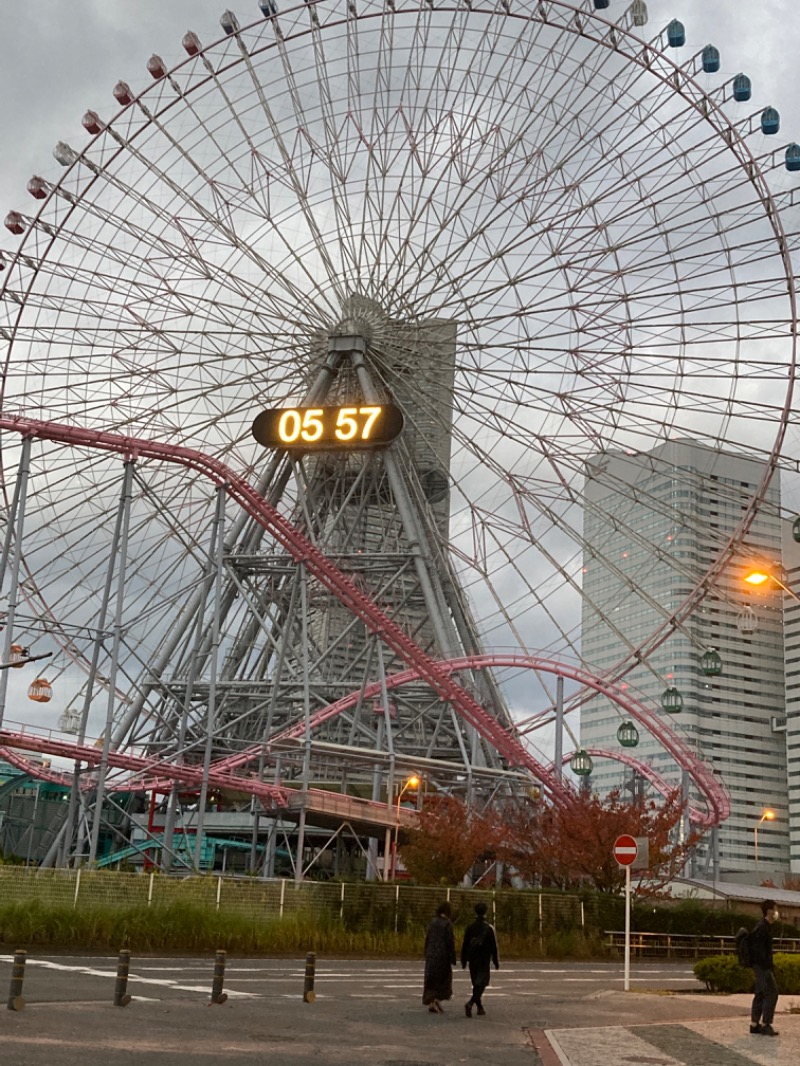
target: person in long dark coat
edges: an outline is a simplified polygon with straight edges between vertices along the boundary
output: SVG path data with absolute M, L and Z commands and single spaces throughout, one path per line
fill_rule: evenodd
M 499 969 L 498 951 L 495 930 L 485 919 L 487 908 L 485 903 L 480 902 L 475 905 L 476 920 L 465 929 L 461 952 L 462 969 L 468 965 L 472 986 L 472 995 L 465 1005 L 465 1015 L 471 1018 L 473 1005 L 477 1008 L 477 1013 L 480 1017 L 486 1014 L 482 1001 L 483 993 L 490 982 L 490 965 L 494 964 L 495 970 Z
M 443 902 L 437 909 L 437 913 L 430 923 L 426 933 L 424 954 L 425 958 L 424 983 L 422 1002 L 426 1005 L 431 1013 L 443 1013 L 441 1002 L 452 998 L 453 991 L 452 978 L 452 970 L 456 962 L 455 938 L 451 918 L 451 908 L 449 902 Z

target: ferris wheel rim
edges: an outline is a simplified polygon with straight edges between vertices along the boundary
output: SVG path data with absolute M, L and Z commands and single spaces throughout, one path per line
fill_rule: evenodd
M 770 223 L 774 228 L 779 227 L 781 233 L 775 232 L 779 247 L 781 242 L 779 238 L 785 236 L 783 231 L 780 212 L 777 208 L 759 163 L 748 149 L 748 160 L 755 168 L 757 178 L 761 181 L 770 204 L 775 208 L 771 213 L 767 212 Z M 750 508 L 741 525 L 731 537 L 729 543 L 729 549 L 746 531 L 747 527 L 744 523 L 752 521 L 756 511 L 763 499 L 767 489 L 771 475 L 771 469 L 764 473 L 760 492 L 752 497 Z M 784 413 L 779 425 L 778 435 L 772 446 L 770 462 L 773 468 L 775 464 L 785 435 L 788 413 L 791 403 L 791 390 L 793 382 L 790 374 L 787 396 L 783 408 Z M 688 614 L 704 595 L 704 584 L 699 582 L 691 597 L 684 602 L 683 615 Z M 134 107 L 153 90 L 152 85 L 142 91 L 132 102 L 124 107 L 120 113 L 111 120 L 109 126 L 120 119 L 122 115 Z M 98 133 L 71 164 L 61 180 L 64 181 L 73 168 L 78 166 L 81 160 L 98 138 L 102 137 L 102 133 Z M 792 305 L 792 320 L 796 323 L 797 315 L 793 273 L 788 271 L 787 276 L 790 292 L 790 297 Z M 576 8 L 572 5 L 558 0 L 552 0 L 548 7 L 574 12 Z M 790 365 L 794 368 L 796 360 L 796 331 L 794 328 L 791 332 L 791 352 Z M 609 26 L 613 25 L 602 18 L 599 13 L 581 12 L 586 18 Z M 367 19 L 377 19 L 386 17 L 385 13 L 369 12 L 355 16 L 356 20 Z M 474 10 L 476 14 L 497 15 L 496 9 L 475 5 Z M 182 61 L 171 68 L 167 75 L 177 73 L 193 60 L 190 58 Z M 742 147 L 746 147 L 745 143 L 734 122 L 727 127 L 735 134 L 734 139 L 741 142 Z M 501 16 L 513 19 L 526 20 L 536 19 L 531 15 L 524 16 L 519 13 L 514 12 Z M 211 51 L 225 41 L 224 37 L 203 47 L 203 54 Z M 402 14 L 425 11 L 425 4 L 402 9 Z M 717 571 L 724 566 L 730 550 L 726 549 L 727 553 L 721 553 L 717 562 Z M 559 28 L 565 32 L 575 33 L 580 36 L 587 36 L 584 32 L 574 28 L 564 26 Z M 326 28 L 345 24 L 350 20 L 346 17 L 325 25 Z M 636 40 L 646 49 L 653 51 L 649 45 L 631 33 L 627 33 L 628 37 Z M 781 247 L 781 259 L 785 270 L 788 261 L 786 249 Z M 715 571 L 711 570 L 705 576 L 704 581 L 707 581 L 714 576 Z M 49 202 L 49 198 L 42 204 L 37 220 L 45 209 L 45 205 Z M 313 27 L 309 27 L 305 32 L 306 36 L 313 35 L 314 31 Z M 671 70 L 685 72 L 676 64 L 672 64 Z M 704 99 L 708 99 L 708 95 L 703 90 L 696 86 L 698 92 L 702 93 Z M 244 61 L 239 58 L 231 61 L 232 66 Z M 721 109 L 712 100 L 712 112 L 715 107 L 722 113 Z M 639 62 L 644 70 L 644 63 L 632 55 L 635 62 Z M 176 99 L 169 104 L 171 108 L 180 102 Z M 618 33 L 623 34 L 627 32 L 616 27 Z M 97 179 L 93 178 L 87 184 L 87 188 Z M 263 20 L 259 20 L 251 25 L 257 26 Z M 607 42 L 601 42 L 605 47 L 609 47 Z M 724 137 L 722 131 L 717 131 L 723 139 Z M 452 10 L 458 10 L 457 6 L 453 5 Z M 20 255 L 25 247 L 23 241 L 23 249 L 20 249 Z M 67 214 L 68 218 L 72 212 L 74 208 Z M 447 5 L 441 10 L 448 10 Z M 275 47 L 274 43 L 268 47 Z M 653 73 L 648 67 L 649 73 Z M 667 81 L 663 79 L 665 86 Z M 22 309 L 18 314 L 22 315 Z M 728 147 L 733 148 L 729 143 Z M 687 82 L 692 80 L 687 78 Z M 710 120 L 709 116 L 704 116 Z

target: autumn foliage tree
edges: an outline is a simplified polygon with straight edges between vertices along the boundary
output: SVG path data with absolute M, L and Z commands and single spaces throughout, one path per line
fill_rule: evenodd
M 420 813 L 417 828 L 408 831 L 408 841 L 400 847 L 400 853 L 410 876 L 420 884 L 436 884 L 457 885 L 477 861 L 496 850 L 500 835 L 500 826 L 493 812 L 480 812 L 455 796 L 444 794 L 435 794 L 427 797 Z
M 528 882 L 566 889 L 589 886 L 606 893 L 619 893 L 624 885 L 624 872 L 613 857 L 613 845 L 618 836 L 625 834 L 648 838 L 650 869 L 641 873 L 645 879 L 666 882 L 679 873 L 698 838 L 695 833 L 677 844 L 673 838 L 684 813 L 684 805 L 679 789 L 659 803 L 644 800 L 632 804 L 616 790 L 603 799 L 590 792 L 580 792 L 572 802 L 557 806 L 524 801 L 511 806 L 504 814 L 505 829 L 497 849 L 498 857 L 517 869 Z

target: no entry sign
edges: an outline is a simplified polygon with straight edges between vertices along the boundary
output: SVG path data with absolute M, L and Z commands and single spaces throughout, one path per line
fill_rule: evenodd
M 633 864 L 636 859 L 638 852 L 638 846 L 635 838 L 629 835 L 622 835 L 616 839 L 613 849 L 613 854 L 616 861 L 620 866 L 629 866 Z
M 618 865 L 625 869 L 625 937 L 624 960 L 624 980 L 623 987 L 626 992 L 630 991 L 630 936 L 631 914 L 631 868 L 637 858 L 639 850 L 637 840 L 632 836 L 626 834 L 618 837 L 613 845 L 613 855 Z

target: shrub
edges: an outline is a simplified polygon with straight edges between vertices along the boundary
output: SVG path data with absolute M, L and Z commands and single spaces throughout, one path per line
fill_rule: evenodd
M 731 994 L 753 992 L 753 972 L 748 968 L 742 967 L 733 955 L 718 955 L 699 960 L 693 967 L 694 975 L 703 983 L 709 991 Z M 776 981 L 781 995 L 793 995 L 800 994 L 800 956 L 777 953 L 774 959 Z
M 753 974 L 750 969 L 742 967 L 733 955 L 718 955 L 699 960 L 694 966 L 693 971 L 698 980 L 704 983 L 708 991 L 719 992 L 730 994 L 751 992 L 753 988 Z
M 779 992 L 784 995 L 795 995 L 800 994 L 800 957 L 781 953 L 774 956 L 775 974 Z

